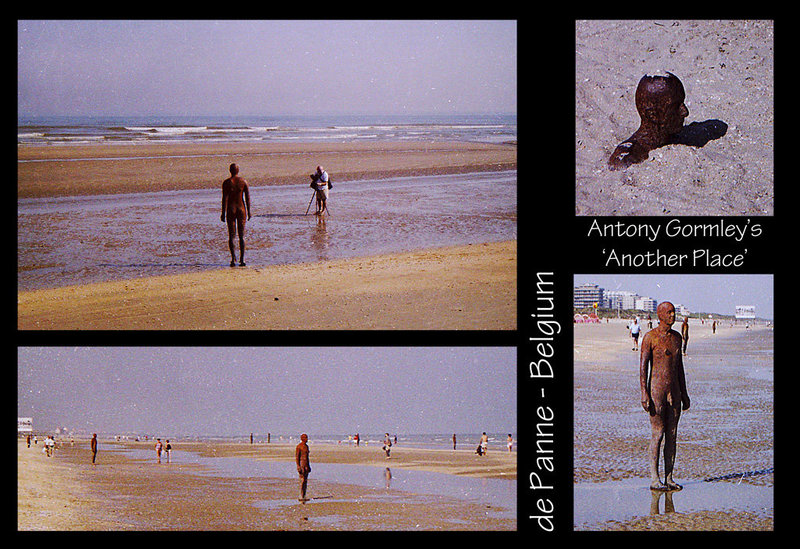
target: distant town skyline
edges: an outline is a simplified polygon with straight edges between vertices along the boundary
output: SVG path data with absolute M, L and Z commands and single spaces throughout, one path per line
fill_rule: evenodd
M 734 315 L 736 305 L 754 305 L 757 318 L 774 319 L 774 283 L 772 275 L 729 275 L 725 274 L 715 275 L 700 274 L 696 275 L 660 275 L 642 274 L 638 275 L 576 274 L 574 278 L 574 287 L 587 283 L 594 283 L 607 290 L 616 290 L 629 291 L 652 298 L 658 302 L 665 301 L 683 305 L 692 312 L 714 313 L 724 315 Z

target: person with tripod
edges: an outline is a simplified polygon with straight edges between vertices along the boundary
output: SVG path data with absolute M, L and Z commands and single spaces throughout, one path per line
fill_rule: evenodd
M 329 189 L 332 189 L 332 185 L 329 174 L 325 171 L 321 165 L 317 165 L 316 172 L 310 175 L 312 181 L 310 185 L 315 191 L 315 194 L 312 199 L 316 198 L 316 208 L 315 215 L 322 215 L 327 209 L 327 200 L 329 196 Z M 310 201 L 307 210 L 306 214 L 310 206 Z

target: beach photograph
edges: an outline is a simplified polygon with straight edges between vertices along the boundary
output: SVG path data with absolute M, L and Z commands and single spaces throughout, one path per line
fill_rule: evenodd
M 17 327 L 21 330 L 255 330 L 347 329 L 516 330 L 517 305 L 517 224 L 516 21 L 447 20 L 429 21 L 231 21 L 18 20 L 17 174 Z
M 774 216 L 774 20 L 630 20 L 579 20 L 575 22 L 575 214 L 581 216 Z
M 517 529 L 517 429 L 516 348 L 504 347 L 65 347 L 18 347 L 17 528 L 21 531 L 513 531 Z
M 573 452 L 574 530 L 579 531 L 772 531 L 774 527 L 774 288 L 772 275 L 634 275 L 575 274 L 574 279 L 574 439 Z

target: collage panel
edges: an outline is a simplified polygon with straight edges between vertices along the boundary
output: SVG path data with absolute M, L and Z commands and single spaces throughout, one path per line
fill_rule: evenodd
M 772 275 L 730 275 L 575 274 L 574 279 L 574 528 L 578 531 L 659 530 L 773 530 L 775 515 L 774 280 Z
M 18 525 L 21 530 L 196 530 L 369 531 L 432 530 L 515 531 L 517 522 L 517 453 L 516 348 L 453 347 L 20 347 L 18 351 L 18 408 L 27 436 L 18 438 L 18 490 L 46 493 L 47 498 L 19 498 Z
M 774 178 L 774 20 L 637 20 L 575 20 L 575 140 L 575 212 L 577 216 L 773 216 L 775 207 Z
M 316 22 L 330 29 L 324 46 L 304 39 L 314 21 L 24 20 L 17 21 L 18 58 L 17 209 L 17 329 L 25 330 L 517 330 L 517 207 L 516 20 L 376 21 L 347 20 Z M 223 85 L 239 71 L 243 72 L 244 89 Z M 89 55 L 103 64 L 88 75 L 82 60 Z M 456 76 L 468 70 L 473 78 L 466 88 Z M 237 37 L 220 44 L 218 35 Z

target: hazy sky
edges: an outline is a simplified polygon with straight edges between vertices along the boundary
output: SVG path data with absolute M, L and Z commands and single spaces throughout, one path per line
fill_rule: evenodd
M 287 434 L 407 433 L 516 432 L 516 348 L 264 348 L 24 347 L 18 349 L 18 415 L 34 418 L 34 429 L 63 427 L 97 433 L 133 432 L 168 435 L 197 434 L 245 435 L 249 432 Z
M 757 317 L 774 319 L 774 292 L 772 275 L 682 275 L 651 275 L 647 274 L 635 275 L 591 275 L 575 274 L 574 281 L 576 286 L 588 282 L 595 283 L 607 290 L 624 290 L 651 297 L 659 301 L 668 301 L 686 306 L 690 311 L 716 313 L 731 315 L 735 313 L 735 305 L 755 305 Z
M 20 115 L 272 114 L 399 114 L 516 113 L 517 22 L 513 21 L 73 21 L 18 21 L 18 104 Z

